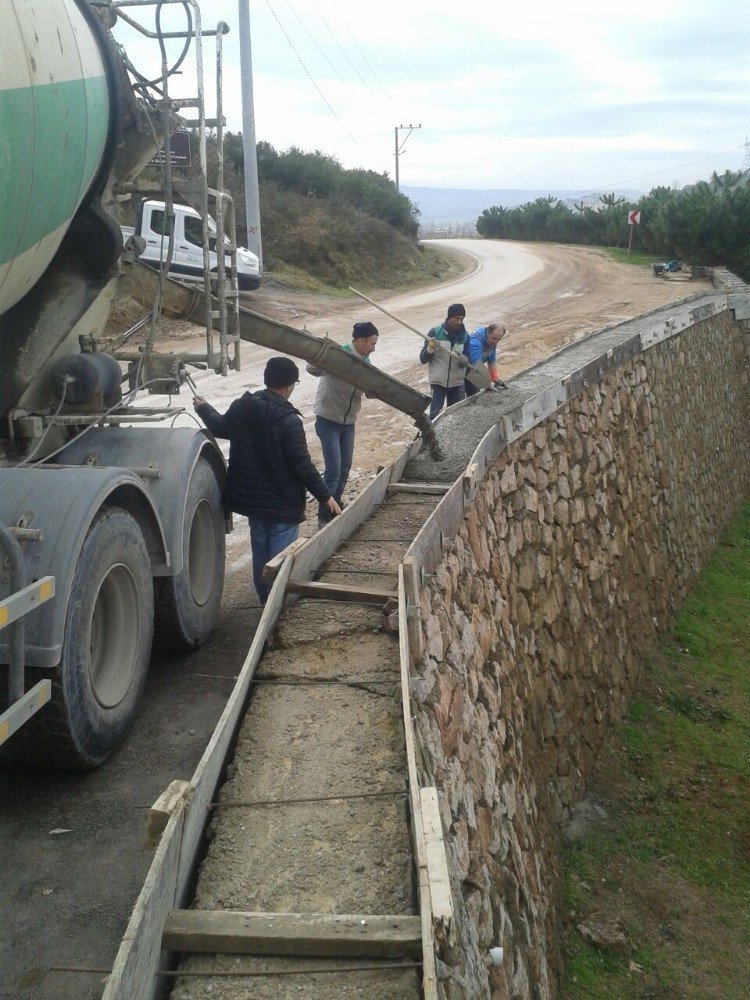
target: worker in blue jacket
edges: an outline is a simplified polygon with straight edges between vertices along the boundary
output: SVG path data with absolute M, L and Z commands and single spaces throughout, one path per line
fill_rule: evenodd
M 465 353 L 470 363 L 478 366 L 486 362 L 493 389 L 504 389 L 508 388 L 506 384 L 497 374 L 496 358 L 496 349 L 500 341 L 506 334 L 507 330 L 502 324 L 495 322 L 487 325 L 478 327 L 469 338 Z M 481 391 L 466 379 L 465 388 L 467 397 L 473 395 Z

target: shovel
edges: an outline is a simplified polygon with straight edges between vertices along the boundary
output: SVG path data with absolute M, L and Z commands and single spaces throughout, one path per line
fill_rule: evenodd
M 479 389 L 488 389 L 491 385 L 489 374 L 485 368 L 468 363 L 464 370 L 465 378 Z M 349 290 L 359 297 L 366 301 L 385 314 L 426 341 L 430 339 L 429 337 L 350 285 Z M 457 355 L 444 346 L 438 341 L 435 347 L 456 359 Z

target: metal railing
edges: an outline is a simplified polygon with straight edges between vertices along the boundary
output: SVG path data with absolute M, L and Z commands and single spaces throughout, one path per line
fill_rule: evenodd
M 29 529 L 13 528 L 0 524 L 0 547 L 5 553 L 5 564 L 8 568 L 11 594 L 0 602 L 0 629 L 10 627 L 8 650 L 8 708 L 0 716 L 0 746 L 4 743 L 45 704 L 51 699 L 51 681 L 43 678 L 26 693 L 25 688 L 25 615 L 55 595 L 55 579 L 51 576 L 46 576 L 30 584 L 26 582 L 25 556 L 19 541 Z

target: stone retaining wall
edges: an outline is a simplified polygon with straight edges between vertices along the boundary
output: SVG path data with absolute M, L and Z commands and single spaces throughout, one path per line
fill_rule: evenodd
M 439 787 L 457 911 L 453 942 L 443 948 L 440 972 L 446 998 L 542 998 L 559 996 L 560 964 L 558 839 L 571 807 L 582 797 L 588 770 L 609 729 L 621 720 L 644 658 L 660 641 L 723 529 L 747 495 L 750 482 L 750 415 L 746 333 L 728 310 L 693 325 L 610 372 L 503 451 L 488 469 L 459 531 L 419 594 L 424 652 L 414 671 L 413 704 L 425 782 Z M 488 951 L 494 944 L 504 947 L 503 965 L 490 969 Z

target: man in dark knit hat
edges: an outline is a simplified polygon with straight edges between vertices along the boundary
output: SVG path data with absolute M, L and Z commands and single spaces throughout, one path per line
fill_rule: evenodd
M 247 392 L 231 403 L 226 413 L 221 415 L 201 396 L 194 397 L 193 402 L 197 414 L 216 437 L 230 439 L 230 449 L 227 480 L 223 499 L 225 507 L 248 518 L 250 528 L 254 584 L 262 605 L 266 602 L 270 588 L 260 579 L 265 564 L 298 537 L 299 525 L 305 518 L 306 489 L 333 516 L 341 512 L 310 457 L 300 414 L 288 401 L 300 377 L 296 363 L 285 357 L 271 357 L 264 371 L 265 389 L 254 393 Z
M 464 376 L 468 361 L 464 354 L 469 338 L 464 322 L 466 311 L 462 304 L 457 303 L 449 306 L 445 320 L 429 331 L 427 340 L 421 350 L 419 358 L 422 364 L 429 364 L 428 377 L 432 391 L 432 399 L 429 414 L 430 420 L 434 420 L 446 402 L 449 407 L 465 398 Z
M 340 506 L 351 467 L 354 447 L 355 422 L 360 410 L 363 392 L 337 376 L 328 373 L 313 365 L 307 364 L 307 372 L 320 379 L 314 409 L 316 416 L 315 428 L 322 445 L 324 464 L 323 481 Z M 370 322 L 360 322 L 354 324 L 350 343 L 343 345 L 343 349 L 370 365 L 370 356 L 375 349 L 379 334 L 374 324 Z M 321 505 L 317 516 L 320 528 L 332 518 L 330 512 Z

